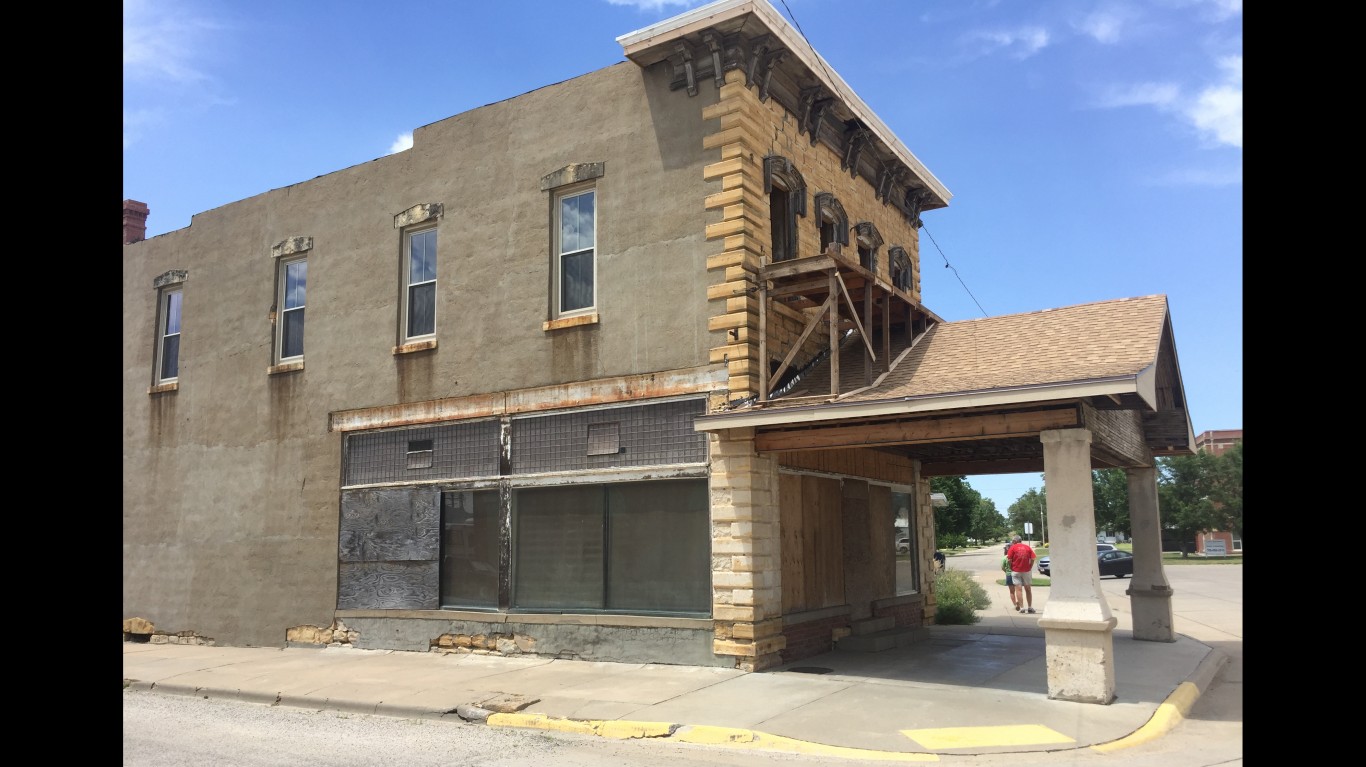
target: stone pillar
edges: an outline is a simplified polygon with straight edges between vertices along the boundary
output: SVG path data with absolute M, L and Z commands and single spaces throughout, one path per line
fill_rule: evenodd
M 728 430 L 710 435 L 711 463 L 712 583 L 715 654 L 733 656 L 736 669 L 756 671 L 782 664 L 780 652 L 787 644 L 782 632 L 780 539 L 777 460 L 756 454 L 753 428 Z
M 1162 562 L 1161 529 L 1155 467 L 1126 469 L 1128 488 L 1128 501 L 1133 539 L 1134 569 L 1132 582 L 1126 592 L 1129 597 L 1133 621 L 1133 635 L 1136 640 L 1175 642 L 1171 601 L 1173 592 L 1166 579 Z
M 1097 556 L 1090 455 L 1091 433 L 1085 429 L 1044 430 L 1039 437 L 1043 445 L 1051 567 L 1049 598 L 1039 624 L 1044 629 L 1049 698 L 1109 705 L 1115 698 L 1113 631 L 1116 624 L 1100 586 Z

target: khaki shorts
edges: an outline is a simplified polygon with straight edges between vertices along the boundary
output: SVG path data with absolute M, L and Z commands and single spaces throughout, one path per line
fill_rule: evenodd
M 1032 586 L 1032 571 L 1026 571 L 1024 572 L 1012 572 L 1011 574 L 1016 585 L 1023 585 Z

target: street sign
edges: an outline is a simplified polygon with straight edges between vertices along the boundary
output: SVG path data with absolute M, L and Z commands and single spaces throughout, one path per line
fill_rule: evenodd
M 1033 526 L 1032 522 L 1024 522 L 1024 532 L 1028 535 L 1032 535 L 1033 531 Z

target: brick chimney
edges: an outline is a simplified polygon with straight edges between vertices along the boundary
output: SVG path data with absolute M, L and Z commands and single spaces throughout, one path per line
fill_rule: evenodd
M 123 201 L 123 240 L 124 244 L 134 243 L 145 239 L 146 220 L 150 210 L 145 203 L 129 199 Z

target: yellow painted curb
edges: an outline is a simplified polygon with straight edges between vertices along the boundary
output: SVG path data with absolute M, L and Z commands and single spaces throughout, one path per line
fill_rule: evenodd
M 680 729 L 671 740 L 702 745 L 721 745 L 750 750 L 767 750 L 818 756 L 852 758 L 871 761 L 920 762 L 937 762 L 940 758 L 934 754 L 878 751 L 818 744 L 742 729 L 707 726 L 693 726 Z
M 1142 744 L 1153 740 L 1167 733 L 1181 723 L 1200 694 L 1199 688 L 1191 682 L 1182 682 L 1158 708 L 1152 717 L 1139 729 L 1127 736 L 1111 742 L 1092 746 L 1090 750 L 1106 753 Z
M 1023 725 L 982 726 L 905 730 L 899 732 L 928 749 L 973 748 L 1076 743 L 1074 739 L 1042 725 L 1029 724 Z
M 509 714 L 495 713 L 488 717 L 487 724 L 494 726 L 532 728 L 593 735 L 617 739 L 669 737 L 678 726 L 672 723 L 656 722 L 636 722 L 609 720 L 576 720 L 550 717 L 539 714 Z

